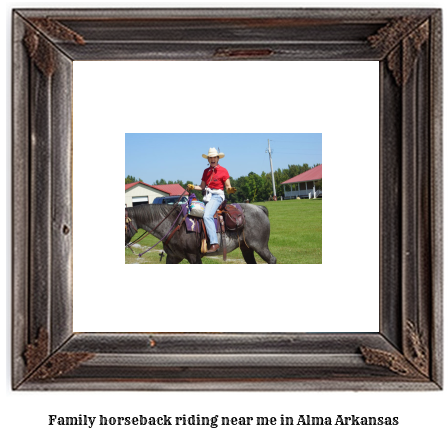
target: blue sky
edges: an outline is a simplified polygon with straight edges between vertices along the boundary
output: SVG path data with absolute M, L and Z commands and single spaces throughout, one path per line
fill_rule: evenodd
M 228 170 L 232 178 L 248 175 L 251 171 L 261 175 L 262 171 L 270 172 L 269 154 L 265 152 L 268 147 L 268 139 L 270 140 L 274 170 L 286 168 L 290 164 L 302 164 L 307 163 L 311 166 L 318 163 L 322 163 L 322 134 L 297 133 L 293 134 L 264 133 L 250 134 L 161 134 L 127 133 L 125 137 L 125 176 L 130 175 L 141 179 L 148 184 L 152 184 L 157 180 L 163 179 L 175 181 L 179 179 L 183 181 L 192 180 L 195 184 L 199 184 L 203 171 L 208 164 L 201 154 L 206 154 L 211 146 L 219 150 L 226 155 L 219 163 Z

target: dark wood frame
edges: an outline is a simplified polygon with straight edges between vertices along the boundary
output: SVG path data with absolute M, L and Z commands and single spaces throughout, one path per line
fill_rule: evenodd
M 13 360 L 12 387 L 25 390 L 73 389 L 206 390 L 428 390 L 442 388 L 442 65 L 441 10 L 432 9 L 242 9 L 44 10 L 14 10 L 13 15 Z M 380 329 L 379 333 L 215 333 L 72 333 L 72 60 L 185 59 L 222 62 L 261 60 L 379 60 L 380 94 Z

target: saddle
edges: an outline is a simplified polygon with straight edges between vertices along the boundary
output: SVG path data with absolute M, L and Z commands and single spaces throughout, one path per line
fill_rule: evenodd
M 218 208 L 214 216 L 214 218 L 218 220 L 220 225 L 220 231 L 222 236 L 223 254 L 223 260 L 226 261 L 226 255 L 227 255 L 225 235 L 226 230 L 233 231 L 239 230 L 243 228 L 245 224 L 245 218 L 241 208 L 238 204 L 231 204 L 227 205 L 226 199 Z M 207 236 L 205 225 L 202 219 L 202 227 L 204 235 L 202 240 L 201 251 L 203 254 L 207 252 L 206 240 Z
M 245 218 L 243 213 L 241 209 L 234 204 L 227 205 L 226 199 L 218 208 L 217 212 L 215 213 L 214 217 L 219 219 L 220 215 L 224 220 L 226 230 L 233 231 L 238 230 L 243 228 L 245 224 Z
M 242 210 L 239 204 L 231 204 L 227 205 L 226 199 L 218 208 L 214 216 L 216 227 L 216 231 L 223 234 L 227 231 L 236 231 L 242 229 L 245 224 L 245 218 Z M 201 253 L 204 254 L 207 252 L 207 234 L 204 222 L 202 218 L 187 216 L 187 211 L 185 206 L 183 205 L 183 209 L 185 209 L 185 213 L 181 222 L 171 233 L 165 242 L 166 246 L 173 236 L 181 227 L 184 222 L 187 232 L 196 232 L 201 239 Z M 222 238 L 223 254 L 223 260 L 226 261 L 226 243 L 225 238 Z

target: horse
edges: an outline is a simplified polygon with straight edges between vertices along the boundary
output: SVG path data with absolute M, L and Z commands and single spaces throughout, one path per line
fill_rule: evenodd
M 270 232 L 270 225 L 267 207 L 248 204 L 241 204 L 242 209 L 245 216 L 246 223 L 243 229 L 238 231 L 226 231 L 225 235 L 218 233 L 218 242 L 220 246 L 218 251 L 210 254 L 214 256 L 223 254 L 223 237 L 226 241 L 226 249 L 228 254 L 240 246 L 246 264 L 256 264 L 254 251 L 268 264 L 275 264 L 277 260 L 268 247 Z M 172 228 L 182 221 L 181 206 L 145 204 L 126 208 L 127 225 L 125 231 L 125 245 L 127 246 L 139 228 L 149 232 L 159 239 L 166 240 L 166 236 L 170 234 Z M 167 255 L 166 264 L 177 264 L 185 259 L 191 264 L 202 264 L 202 257 L 207 255 L 201 253 L 199 238 L 196 233 L 187 232 L 184 224 L 174 234 L 167 244 L 163 243 L 163 249 Z

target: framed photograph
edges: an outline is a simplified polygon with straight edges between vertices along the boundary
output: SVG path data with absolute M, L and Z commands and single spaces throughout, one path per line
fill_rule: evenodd
M 435 9 L 17 9 L 13 13 L 13 389 L 30 390 L 437 390 L 442 388 L 442 62 L 441 10 Z M 360 93 L 343 83 L 344 73 L 334 82 L 339 64 L 353 71 L 371 62 L 377 72 L 360 87 L 378 90 L 372 113 L 359 111 L 359 120 L 347 116 L 346 129 L 350 131 L 363 122 L 377 133 L 359 137 L 359 144 L 377 157 L 349 185 L 355 189 L 342 193 L 366 215 L 373 204 L 378 220 L 373 228 L 366 217 L 351 225 L 359 241 L 374 236 L 379 245 L 364 244 L 365 257 L 352 248 L 356 265 L 346 258 L 322 292 L 340 299 L 339 306 L 285 301 L 276 289 L 276 280 L 287 271 L 238 266 L 239 274 L 259 277 L 255 289 L 264 300 L 245 292 L 251 284 L 226 280 L 219 286 L 229 294 L 214 302 L 207 294 L 175 300 L 158 283 L 148 302 L 130 300 L 136 284 L 130 276 L 117 293 L 107 286 L 115 265 L 87 274 L 96 257 L 112 251 L 120 255 L 120 269 L 126 267 L 113 237 L 123 215 L 118 196 L 123 184 L 107 173 L 114 159 L 123 163 L 125 135 L 139 130 L 123 130 L 122 150 L 103 157 L 109 139 L 100 127 L 84 136 L 77 130 L 83 116 L 93 122 L 102 114 L 88 112 L 98 100 L 124 117 L 128 113 L 137 119 L 148 115 L 139 108 L 122 108 L 118 95 L 139 92 L 132 85 L 140 71 L 154 96 L 162 89 L 161 98 L 143 104 L 145 108 L 165 100 L 170 105 L 156 108 L 150 133 L 322 132 L 325 159 L 326 130 L 300 131 L 292 124 L 262 129 L 242 117 L 234 117 L 246 125 L 225 127 L 230 118 L 218 113 L 203 129 L 183 127 L 177 109 L 186 103 L 179 93 L 209 96 L 210 105 L 235 91 L 234 103 L 251 87 L 241 78 L 246 70 L 275 72 L 276 81 L 256 83 L 247 112 L 264 102 L 263 87 L 281 89 L 280 71 L 294 102 L 293 81 L 304 70 L 298 62 L 314 63 L 321 77 L 319 89 L 322 109 L 331 90 L 342 89 L 341 100 Z M 337 325 L 318 329 L 303 327 L 298 319 L 313 308 L 320 314 L 329 306 L 335 319 L 343 320 L 352 312 L 362 321 L 365 309 L 356 307 L 357 295 L 373 288 L 375 297 L 366 307 L 376 310 L 378 330 L 358 326 L 353 331 Z M 307 276 L 307 289 L 323 274 L 291 265 L 285 285 L 293 285 L 293 276 Z M 143 322 L 142 326 L 108 325 L 106 316 L 125 322 L 124 314 Z M 186 79 L 192 62 L 206 72 L 198 84 Z M 90 310 L 92 325 L 79 325 L 78 308 Z M 99 240 L 111 240 L 111 251 L 105 246 L 100 254 L 88 253 Z M 277 105 L 277 120 L 295 120 L 294 115 Z M 87 197 L 89 181 L 101 179 L 101 190 Z M 81 86 L 78 77 L 88 64 L 96 67 L 88 72 Z M 332 251 L 331 241 L 324 241 L 322 267 L 326 267 L 325 250 Z M 225 85 L 217 79 L 216 69 L 227 70 Z M 116 72 L 129 79 L 125 88 L 114 79 Z M 179 266 L 179 276 L 202 275 Z M 155 116 L 161 113 L 167 125 L 177 124 L 171 132 Z M 336 167 L 336 160 L 327 160 L 326 174 Z M 273 316 L 281 315 L 286 324 L 277 324 Z M 111 310 L 112 295 L 118 297 L 118 305 Z M 143 265 L 128 273 L 142 275 Z M 333 208 L 323 211 L 328 218 L 337 211 Z M 245 322 L 225 327 L 225 320 Z M 115 203 L 105 211 L 104 198 Z M 109 84 L 101 95 L 99 83 Z M 83 160 L 93 167 L 81 170 Z M 84 91 L 91 100 L 80 98 Z
M 219 264 L 263 263 L 308 264 L 322 264 L 322 133 L 140 133 L 125 133 L 125 201 L 128 217 L 137 214 L 143 219 L 139 229 L 134 223 L 129 226 L 129 243 L 125 250 L 125 264 L 160 264 L 160 251 L 164 248 L 164 258 L 169 252 L 176 257 L 165 262 L 178 263 Z M 240 210 L 245 219 L 222 234 L 220 221 L 216 217 L 214 243 L 219 245 L 218 251 L 206 255 L 204 246 L 198 244 L 208 237 L 201 226 L 207 198 L 200 188 L 203 180 L 205 189 L 209 180 L 221 201 Z M 248 97 L 249 84 L 255 75 L 260 76 L 261 61 L 250 63 L 229 63 L 238 74 L 239 87 L 246 91 L 244 107 L 238 115 L 233 103 L 236 93 L 228 99 L 229 107 L 212 109 L 213 117 L 222 120 L 230 112 L 226 125 L 232 124 L 243 112 L 246 125 L 254 117 L 260 117 L 248 110 L 254 100 L 253 96 Z M 214 104 L 196 95 L 194 102 L 182 97 L 182 90 L 169 91 L 191 109 L 199 101 L 199 108 L 192 111 L 194 118 L 203 119 L 204 108 L 210 111 Z M 185 79 L 199 89 L 203 76 L 197 78 L 197 62 L 183 63 L 182 68 Z M 208 63 L 201 71 L 210 70 L 209 76 L 214 81 L 219 75 L 220 63 Z M 211 154 L 218 154 L 212 167 L 205 158 L 211 149 Z M 172 69 L 172 64 L 160 62 L 156 67 L 162 71 Z M 232 79 L 224 77 L 222 88 L 235 87 Z M 222 96 L 210 95 L 210 101 L 216 99 L 218 106 L 225 106 Z M 269 94 L 270 105 L 278 109 L 278 100 Z M 247 239 L 243 229 L 259 230 Z M 272 71 L 265 71 L 261 83 L 266 83 Z M 226 180 L 235 193 L 226 193 Z M 264 118 L 273 119 L 272 111 L 267 111 Z M 244 66 L 252 67 L 243 78 Z M 145 215 L 153 211 L 157 213 L 146 220 Z M 288 245 L 283 237 L 286 233 L 291 238 Z M 294 200 L 294 202 L 271 202 L 274 197 L 279 201 Z M 196 185 L 196 189 L 188 191 L 188 184 Z M 145 235 L 143 227 L 155 231 Z M 176 215 L 183 225 L 177 228 Z M 261 217 L 250 212 L 264 212 Z M 190 218 L 184 216 L 189 210 L 192 214 Z M 304 63 L 295 62 L 300 69 Z M 189 243 L 194 249 L 186 250 Z M 289 94 L 286 105 L 292 100 Z M 265 218 L 264 227 L 259 222 Z M 164 204 L 171 207 L 155 207 Z M 278 67 L 280 63 L 269 63 Z M 219 176 L 226 171 L 225 177 Z

